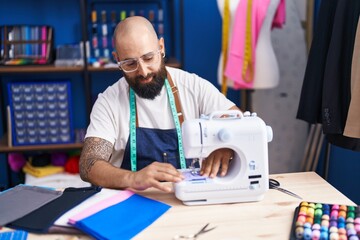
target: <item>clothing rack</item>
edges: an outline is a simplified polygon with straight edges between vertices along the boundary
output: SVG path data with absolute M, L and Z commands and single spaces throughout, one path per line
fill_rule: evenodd
M 319 163 L 319 161 L 324 144 L 325 144 L 325 148 L 323 160 L 324 160 L 322 177 L 326 180 L 328 179 L 328 174 L 329 168 L 331 144 L 327 140 L 326 142 L 325 136 L 322 132 L 322 124 L 311 124 L 310 127 L 309 133 L 305 147 L 304 155 L 301 164 L 301 168 L 300 166 L 301 171 L 316 171 Z

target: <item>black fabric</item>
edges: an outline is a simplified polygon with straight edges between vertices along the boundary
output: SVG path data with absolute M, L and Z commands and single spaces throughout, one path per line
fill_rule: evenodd
M 325 67 L 322 100 L 323 130 L 324 134 L 342 134 L 345 128 L 347 116 L 351 98 L 351 78 L 352 60 L 354 44 L 356 34 L 358 19 L 360 11 L 360 0 L 348 0 L 346 1 L 338 1 L 330 44 Z
M 346 1 L 336 0 L 321 1 L 317 24 L 315 30 L 306 68 L 301 94 L 297 115 L 297 118 L 304 120 L 312 124 L 321 123 L 325 135 L 329 142 L 338 146 L 356 151 L 360 151 L 360 139 L 343 136 L 343 132 L 345 128 L 348 111 L 351 99 L 351 78 L 352 58 L 358 20 L 360 12 L 360 1 L 356 0 L 348 0 Z
M 309 53 L 301 94 L 297 115 L 297 118 L 313 124 L 322 122 L 322 97 L 324 73 L 328 51 L 330 43 L 334 19 L 337 2 L 337 0 L 327 0 L 321 2 L 316 25 Z
M 348 0 L 346 1 L 338 1 L 331 40 L 327 60 L 324 77 L 322 103 L 323 131 L 327 139 L 331 144 L 355 151 L 360 151 L 360 139 L 348 137 L 343 135 L 345 127 L 351 99 L 351 81 L 352 59 L 357 28 L 358 20 L 360 12 L 360 1 L 356 0 Z
M 63 214 L 83 201 L 89 197 L 99 192 L 102 189 L 99 187 L 86 187 L 82 188 L 66 188 L 61 196 L 49 203 L 43 206 L 27 215 L 8 224 L 7 227 L 24 230 L 29 232 L 42 233 L 48 232 L 49 229 L 54 222 Z

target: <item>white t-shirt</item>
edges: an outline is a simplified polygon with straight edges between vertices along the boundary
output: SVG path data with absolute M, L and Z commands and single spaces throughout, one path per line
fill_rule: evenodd
M 104 92 L 99 94 L 91 112 L 90 121 L 85 138 L 90 137 L 96 137 L 104 139 L 110 142 L 114 145 L 110 163 L 120 168 L 129 136 L 129 121 L 130 117 L 129 98 L 129 86 L 125 79 L 122 78 L 111 86 L 108 87 Z M 178 90 L 180 103 L 181 103 L 184 120 L 199 118 L 201 114 L 209 114 L 215 111 L 226 110 L 236 105 L 219 92 L 217 88 L 208 81 L 198 76 L 176 68 L 166 67 L 166 68 Z M 165 86 L 161 90 L 161 94 L 153 100 L 143 99 L 136 95 L 136 104 L 139 127 L 158 129 L 173 129 L 175 126 L 171 111 Z

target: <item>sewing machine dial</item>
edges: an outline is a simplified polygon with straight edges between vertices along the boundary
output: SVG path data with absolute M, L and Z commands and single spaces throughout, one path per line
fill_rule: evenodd
M 230 141 L 231 137 L 231 133 L 225 128 L 224 128 L 220 130 L 217 135 L 220 141 L 222 142 L 226 142 Z

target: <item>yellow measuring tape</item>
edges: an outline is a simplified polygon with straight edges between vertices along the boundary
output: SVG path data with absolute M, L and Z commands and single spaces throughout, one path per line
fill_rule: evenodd
M 252 0 L 248 0 L 247 9 L 246 23 L 245 38 L 244 55 L 244 59 L 242 71 L 242 76 L 244 81 L 248 83 L 252 81 L 253 81 L 253 76 L 254 74 L 253 69 L 253 65 L 251 61 L 253 56 L 252 55 L 252 48 L 251 50 L 252 44 L 252 37 L 251 33 L 252 25 L 251 19 L 252 15 Z M 249 75 L 247 75 L 248 70 L 249 71 Z
M 222 54 L 223 58 L 222 67 L 222 92 L 226 97 L 227 93 L 227 79 L 224 73 L 227 61 L 228 52 L 229 32 L 231 17 L 230 12 L 229 1 L 231 0 L 225 0 L 224 5 L 223 17 L 222 28 Z

